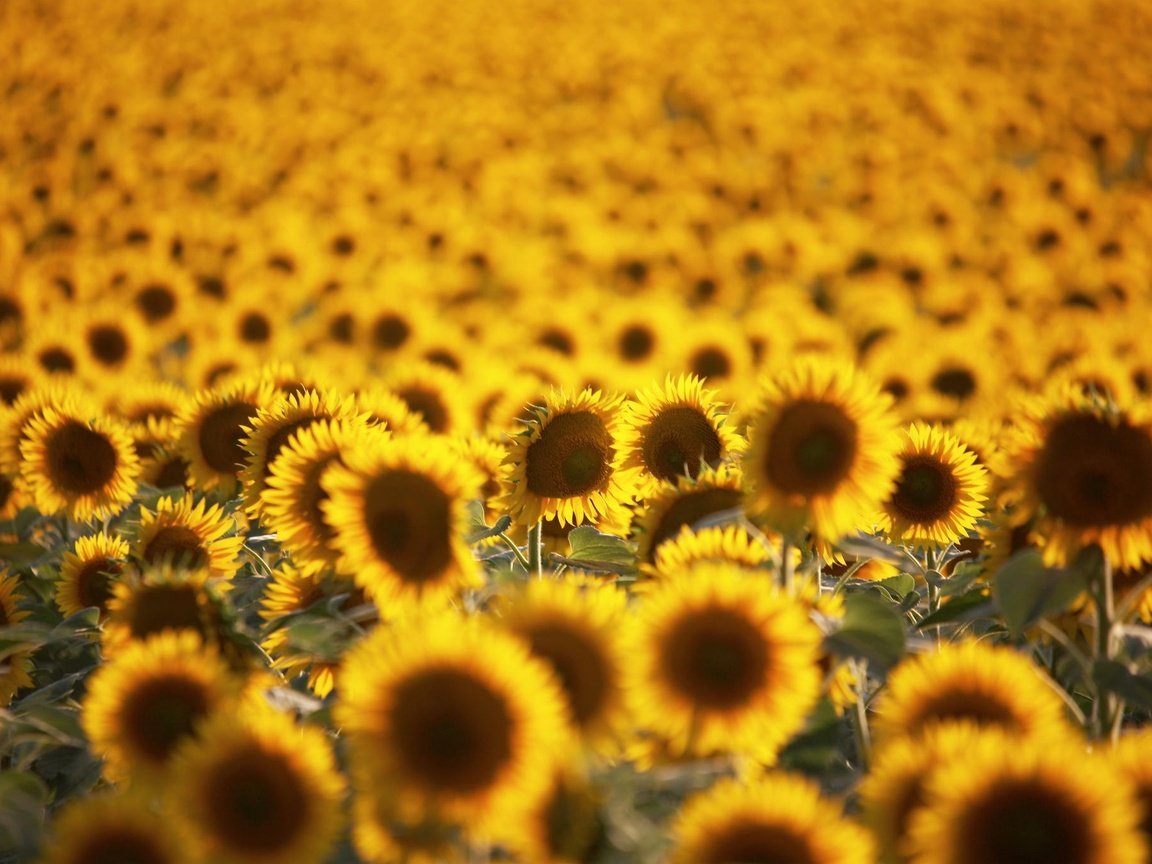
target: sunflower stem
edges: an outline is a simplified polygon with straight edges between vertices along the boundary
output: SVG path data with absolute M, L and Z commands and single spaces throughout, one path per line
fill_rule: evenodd
M 1112 565 L 1107 555 L 1103 555 L 1102 568 L 1097 574 L 1095 605 L 1097 622 L 1096 661 L 1107 661 L 1112 659 L 1113 649 L 1112 633 L 1115 610 L 1113 575 Z M 1113 694 L 1100 692 L 1098 687 L 1092 716 L 1096 722 L 1096 730 L 1099 737 L 1119 735 L 1119 724 L 1122 718 L 1122 710 Z
M 520 549 L 519 547 L 506 532 L 501 532 L 498 536 L 508 547 L 512 552 L 517 560 L 526 570 L 530 570 L 530 563 L 528 559 Z
M 852 725 L 861 772 L 867 773 L 871 759 L 871 736 L 866 712 L 867 708 L 865 695 L 867 679 L 859 660 L 853 659 L 849 661 L 855 680 L 856 697 L 854 703 L 854 713 Z
M 793 546 L 789 538 L 786 536 L 782 538 L 781 547 L 781 565 L 780 569 L 781 577 L 781 586 L 785 592 L 790 595 L 794 593 L 795 571 L 792 553 Z
M 543 579 L 543 569 L 542 520 L 538 520 L 528 531 L 527 546 L 527 568 L 530 574 L 539 579 Z

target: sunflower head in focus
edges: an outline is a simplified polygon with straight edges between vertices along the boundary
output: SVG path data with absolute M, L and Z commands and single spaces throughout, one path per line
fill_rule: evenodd
M 532 656 L 519 639 L 482 621 L 443 613 L 417 617 L 398 627 L 377 629 L 348 653 L 337 683 L 340 695 L 335 714 L 346 735 L 356 793 L 376 802 L 357 832 L 369 838 L 380 834 L 382 816 L 408 825 L 426 821 L 461 824 L 478 837 L 516 842 L 524 830 L 521 819 L 547 791 L 553 765 L 573 746 L 563 698 L 550 668 Z
M 118 535 L 100 532 L 78 539 L 71 550 L 63 554 L 55 596 L 57 605 L 65 617 L 73 615 L 86 608 L 94 607 L 99 609 L 102 619 L 107 613 L 107 605 L 113 594 L 113 586 L 122 573 L 129 553 L 129 544 Z
M 39 864 L 97 864 L 101 862 L 132 862 L 136 864 L 189 864 L 189 858 L 183 846 L 173 834 L 169 820 L 153 809 L 146 795 L 137 793 L 105 792 L 71 800 L 54 818 L 51 824 L 51 838 L 43 849 Z
M 1085 546 L 1097 544 L 1114 567 L 1135 568 L 1152 559 L 1152 418 L 1144 407 L 1124 407 L 1087 396 L 1074 389 L 1065 391 L 1043 405 L 1033 405 L 1022 422 L 1010 453 L 1015 469 L 1013 495 L 1023 517 L 1034 516 L 1037 533 L 1044 538 L 1045 560 L 1056 565 L 1068 562 Z
M 179 498 L 163 497 L 156 502 L 155 509 L 141 508 L 139 528 L 132 546 L 133 555 L 145 566 L 152 567 L 164 564 L 196 570 L 204 570 L 211 578 L 230 579 L 239 567 L 237 559 L 244 543 L 244 537 L 236 534 L 235 519 L 227 515 L 224 507 L 218 504 L 210 505 L 190 492 Z
M 392 602 L 435 602 L 453 597 L 460 589 L 480 584 L 477 563 L 462 539 L 467 531 L 466 502 L 477 498 L 481 480 L 470 464 L 458 457 L 446 440 L 427 435 L 368 442 L 374 445 L 349 452 L 323 475 L 322 487 L 331 497 L 321 505 L 324 516 L 335 532 L 331 544 L 341 552 L 340 571 L 350 574 L 382 607 Z
M 644 596 L 628 633 L 630 662 L 625 673 L 637 726 L 668 741 L 673 752 L 700 754 L 743 751 L 771 765 L 779 749 L 798 730 L 818 697 L 822 676 L 818 665 L 820 636 L 804 605 L 771 589 L 762 578 L 735 565 L 702 562 L 657 583 Z
M 667 378 L 663 385 L 652 385 L 638 392 L 634 401 L 627 404 L 624 413 L 623 449 L 625 453 L 624 467 L 637 470 L 639 493 L 643 496 L 654 490 L 662 481 L 674 482 L 683 475 L 695 479 L 704 466 L 715 467 L 741 449 L 742 440 L 727 422 L 726 408 L 715 400 L 713 391 L 705 390 L 702 379 L 690 375 Z
M 233 706 L 240 693 L 240 683 L 214 648 L 193 632 L 164 632 L 125 647 L 92 674 L 83 703 L 81 721 L 94 753 L 104 758 L 106 777 L 152 785 L 163 778 L 179 745 L 197 733 L 199 725 L 211 714 Z
M 0 667 L 0 707 L 8 706 L 17 691 L 32 686 L 33 682 L 31 676 L 32 665 L 30 652 L 20 651 L 4 659 Z M 26 598 L 20 590 L 20 579 L 16 574 L 9 574 L 0 568 L 0 627 L 14 625 L 26 619 L 31 613 L 19 608 L 19 603 Z
M 798 775 L 772 773 L 746 785 L 734 780 L 723 780 L 708 790 L 689 799 L 678 815 L 674 828 L 674 850 L 669 860 L 673 864 L 733 864 L 737 862 L 787 862 L 791 864 L 870 864 L 875 858 L 873 840 L 864 829 L 842 816 L 840 803 L 823 798 L 816 783 Z
M 974 529 L 981 514 L 987 486 L 986 471 L 976 464 L 976 456 L 965 448 L 955 436 L 943 428 L 914 423 L 905 431 L 905 445 L 899 456 L 900 472 L 895 488 L 883 505 L 888 531 L 893 540 L 921 546 L 941 547 L 960 542 Z
M 506 462 L 509 466 L 507 502 L 509 513 L 516 522 L 530 527 L 540 520 L 555 517 L 562 526 L 613 514 L 633 499 L 633 472 L 623 469 L 623 452 L 619 445 L 621 396 L 603 396 L 599 391 L 587 389 L 573 396 L 562 391 L 549 396 L 544 406 L 536 409 L 527 429 L 511 440 Z
M 907 850 L 915 864 L 968 864 L 972 862 L 1066 862 L 1070 864 L 1133 864 L 1146 860 L 1138 825 L 1139 811 L 1126 784 L 1102 755 L 1089 753 L 1085 744 L 1068 735 L 1020 740 L 1017 736 L 985 734 L 969 744 L 962 755 L 946 763 L 930 776 L 923 795 L 928 804 L 914 811 L 910 819 Z
M 878 739 L 901 736 L 917 737 L 933 726 L 960 722 L 1004 729 L 1018 737 L 1054 730 L 1066 730 L 1063 704 L 1045 675 L 1026 657 L 1009 648 L 988 646 L 981 642 L 967 641 L 945 645 L 935 652 L 907 658 L 890 673 L 887 685 L 877 704 L 874 730 Z
M 750 447 L 743 464 L 748 491 L 747 507 L 770 527 L 792 537 L 802 536 L 807 528 L 815 537 L 833 542 L 862 526 L 891 492 L 899 472 L 897 456 L 899 440 L 886 396 L 848 365 L 803 360 L 788 371 L 766 382 L 760 404 L 751 417 Z
M 173 784 L 169 793 L 173 816 L 185 827 L 190 842 L 203 859 L 226 864 L 318 864 L 328 858 L 342 825 L 341 806 L 346 791 L 324 730 L 298 725 L 288 715 L 253 706 L 234 716 L 216 712 L 201 728 L 198 735 L 179 749 L 172 765 Z
M 684 476 L 662 484 L 652 491 L 637 511 L 633 521 L 633 531 L 638 542 L 638 555 L 641 563 L 652 564 L 663 545 L 680 537 L 685 529 L 692 531 L 707 528 L 699 524 L 710 517 L 722 518 L 722 514 L 738 511 L 743 501 L 743 476 L 739 466 L 726 462 L 715 469 L 705 467 L 695 479 Z

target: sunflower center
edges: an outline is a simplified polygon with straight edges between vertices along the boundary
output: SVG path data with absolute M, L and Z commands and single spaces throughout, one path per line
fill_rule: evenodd
M 380 349 L 391 350 L 398 348 L 406 342 L 411 332 L 411 328 L 406 321 L 397 316 L 388 315 L 377 320 L 373 328 L 372 335 L 374 344 Z
M 655 346 L 655 338 L 652 332 L 648 327 L 640 325 L 630 325 L 620 335 L 618 342 L 620 355 L 625 359 L 632 362 L 639 362 L 648 358 L 652 353 Z
M 562 330 L 554 329 L 549 329 L 540 335 L 537 340 L 539 344 L 553 349 L 567 356 L 573 356 L 576 350 L 574 341 L 570 335 Z
M 247 454 L 241 443 L 246 434 L 243 427 L 258 412 L 258 406 L 250 403 L 241 402 L 223 405 L 210 411 L 200 425 L 198 436 L 199 449 L 206 463 L 215 471 L 222 474 L 235 474 L 243 467 Z
M 431 792 L 466 795 L 483 791 L 496 783 L 511 758 L 515 722 L 503 697 L 467 673 L 452 669 L 433 669 L 415 675 L 399 685 L 394 695 L 390 719 L 395 749 L 407 778 Z
M 1000 727 L 1010 730 L 1018 730 L 1020 726 L 1019 719 L 1008 705 L 988 694 L 975 691 L 953 689 L 944 691 L 926 700 L 909 724 L 910 731 L 919 731 L 929 724 L 950 721 L 970 721 L 984 727 Z
M 191 629 L 203 633 L 196 589 L 189 585 L 155 585 L 139 589 L 131 601 L 128 624 L 133 638 L 143 639 L 150 635 L 167 630 Z
M 172 456 L 162 462 L 154 473 L 152 485 L 159 489 L 169 489 L 179 487 L 186 488 L 188 484 L 188 471 L 189 463 L 180 456 Z
M 365 520 L 374 550 L 403 581 L 417 584 L 433 580 L 450 567 L 453 559 L 451 544 L 451 499 L 434 481 L 419 473 L 398 469 L 379 476 L 370 483 L 365 495 Z
M 584 727 L 594 720 L 604 707 L 608 693 L 609 670 L 605 658 L 593 640 L 563 620 L 555 620 L 528 628 L 525 634 L 533 654 L 547 662 L 553 669 L 565 694 L 572 716 L 577 726 Z
M 267 438 L 262 476 L 266 480 L 270 473 L 271 467 L 285 446 L 287 446 L 292 436 L 301 430 L 310 427 L 321 420 L 331 418 L 315 416 L 310 416 L 287 422 L 276 430 Z
M 1152 515 L 1152 438 L 1144 431 L 1124 423 L 1113 425 L 1106 420 L 1088 415 L 1072 415 L 1058 420 L 1051 428 L 1037 460 L 1036 473 L 1037 492 L 1048 511 L 1057 518 L 1076 526 L 1093 527 L 1131 524 Z
M 96 833 L 81 844 L 72 860 L 86 864 L 170 864 L 172 856 L 159 846 L 154 838 L 140 831 L 134 830 L 129 826 L 112 825 L 100 827 Z
M 741 707 L 762 687 L 769 669 L 770 658 L 767 644 L 762 633 L 744 616 L 733 610 L 717 607 L 709 607 L 682 616 L 663 638 L 659 660 L 662 676 L 676 690 L 703 709 L 721 711 Z
M 702 864 L 781 864 L 815 864 L 815 860 L 807 840 L 783 826 L 751 821 L 736 821 L 710 837 L 699 851 Z
M 179 744 L 192 735 L 198 722 L 206 716 L 210 706 L 209 695 L 201 683 L 187 678 L 172 676 L 152 679 L 141 684 L 127 696 L 120 713 L 126 739 L 149 760 L 159 763 L 166 761 Z
M 147 286 L 137 294 L 136 301 L 138 308 L 149 323 L 154 323 L 168 318 L 175 311 L 176 301 L 174 294 L 169 287 L 157 284 Z
M 323 504 L 331 497 L 323 487 L 322 480 L 327 470 L 337 458 L 337 454 L 326 454 L 309 466 L 298 492 L 301 512 L 304 514 L 313 537 L 321 543 L 327 543 L 335 536 L 335 532 L 325 519 Z
M 679 406 L 665 409 L 655 416 L 644 432 L 642 450 L 645 467 L 657 478 L 672 481 L 677 477 L 686 475 L 693 478 L 699 475 L 701 462 L 713 465 L 720 459 L 721 441 L 715 429 L 706 416 L 698 410 L 690 407 Z
M 14 376 L 8 377 L 0 378 L 0 402 L 11 406 L 16 400 L 29 387 L 29 382 L 27 378 Z
M 957 367 L 943 369 L 936 374 L 930 382 L 933 389 L 940 394 L 962 400 L 969 398 L 976 391 L 976 379 L 969 370 Z
M 204 787 L 209 806 L 209 830 L 226 848 L 252 854 L 274 854 L 296 843 L 301 833 L 308 830 L 309 804 L 308 790 L 302 787 L 301 778 L 284 756 L 257 749 L 235 754 L 213 765 Z
M 76 421 L 68 421 L 51 433 L 46 443 L 46 451 L 49 476 L 54 486 L 72 495 L 86 495 L 95 493 L 104 488 L 114 478 L 118 464 L 117 453 L 112 443 L 103 435 Z
M 442 433 L 447 431 L 449 425 L 450 417 L 440 394 L 432 390 L 420 387 L 408 387 L 396 391 L 397 395 L 404 401 L 412 412 L 420 416 L 434 433 Z
M 742 494 L 738 489 L 718 488 L 706 488 L 685 493 L 670 504 L 651 532 L 651 541 L 647 555 L 648 563 L 654 563 L 658 547 L 664 542 L 677 536 L 684 526 L 692 526 L 710 515 L 733 509 L 739 506 L 742 500 Z
M 74 575 L 76 594 L 80 604 L 83 608 L 98 607 L 103 613 L 112 594 L 112 586 L 116 577 L 121 571 L 120 563 L 113 559 L 102 557 L 85 562 Z
M 606 487 L 611 475 L 611 462 L 615 454 L 612 438 L 602 420 L 589 410 L 556 415 L 542 431 L 540 438 L 529 446 L 526 457 L 526 480 L 528 490 L 539 497 L 562 498 L 576 497 Z
M 250 312 L 242 318 L 239 329 L 240 338 L 245 343 L 262 343 L 267 341 L 271 338 L 272 332 L 271 324 L 265 316 L 256 312 Z
M 857 428 L 855 422 L 835 405 L 811 400 L 799 400 L 784 407 L 771 431 L 763 467 L 772 484 L 787 494 L 816 495 L 831 493 L 842 483 L 851 470 L 857 451 Z
M 913 524 L 931 524 L 947 517 L 956 504 L 958 496 L 957 481 L 949 466 L 930 456 L 913 456 L 904 461 L 903 470 L 890 503 L 902 518 Z
M 703 378 L 720 378 L 728 376 L 731 372 L 731 362 L 728 356 L 721 349 L 714 347 L 707 347 L 697 352 L 690 361 L 691 372 Z
M 209 556 L 199 535 L 190 527 L 183 525 L 170 525 L 160 529 L 146 545 L 141 556 L 144 561 L 150 564 L 156 564 L 164 561 L 184 567 L 195 568 L 205 566 L 208 562 Z
M 71 373 L 75 371 L 76 361 L 70 352 L 60 347 L 53 347 L 40 352 L 38 356 L 39 361 L 44 370 L 50 372 L 60 372 Z
M 0 474 L 0 512 L 5 508 L 15 489 L 13 482 L 7 475 Z
M 965 829 L 958 834 L 971 854 L 964 859 L 989 864 L 1048 864 L 1054 862 L 1081 864 L 1094 860 L 1091 829 L 1082 808 L 1069 801 L 1057 790 L 1043 786 L 1037 781 L 1021 779 L 999 783 L 965 815 Z
M 349 344 L 354 341 L 355 333 L 355 318 L 349 313 L 341 313 L 333 317 L 328 326 L 328 335 L 331 340 L 337 342 L 344 344 Z
M 121 329 L 110 325 L 101 325 L 93 328 L 88 334 L 87 339 L 89 347 L 94 357 L 102 363 L 111 366 L 120 363 L 128 355 L 128 341 Z

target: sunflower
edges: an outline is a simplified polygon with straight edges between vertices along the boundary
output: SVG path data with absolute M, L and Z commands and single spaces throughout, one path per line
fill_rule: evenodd
M 619 636 L 627 601 L 626 594 L 610 584 L 569 580 L 536 580 L 529 583 L 500 607 L 503 626 L 525 641 L 532 654 L 552 668 L 561 686 L 573 725 L 590 745 L 608 743 L 624 720 L 623 668 L 626 664 Z
M 803 360 L 787 372 L 767 381 L 749 433 L 751 445 L 744 461 L 749 507 L 771 527 L 795 538 L 809 528 L 817 538 L 833 542 L 862 526 L 892 491 L 899 473 L 899 438 L 888 410 L 889 399 L 848 365 Z
M 111 374 L 122 373 L 140 363 L 149 351 L 149 335 L 140 323 L 131 317 L 124 316 L 121 311 L 113 307 L 107 307 L 84 315 L 78 326 L 80 340 L 83 347 L 83 366 L 90 369 L 93 375 L 103 378 Z
M 135 383 L 127 390 L 113 394 L 112 405 L 117 414 L 132 424 L 147 424 L 151 421 L 175 420 L 181 412 L 189 409 L 192 398 L 186 390 L 171 381 L 144 381 Z
M 364 815 L 375 822 L 384 810 L 404 824 L 447 821 L 463 825 L 478 836 L 512 840 L 523 830 L 519 817 L 546 793 L 552 767 L 570 745 L 571 732 L 565 718 L 564 699 L 550 670 L 515 637 L 479 621 L 444 612 L 438 616 L 416 618 L 396 627 L 377 629 L 349 652 L 337 682 L 340 694 L 335 717 L 346 735 L 356 791 L 389 805 Z
M 980 735 L 989 733 L 973 723 L 960 722 L 928 728 L 920 738 L 896 738 L 879 749 L 874 762 L 859 788 L 863 822 L 871 829 L 879 848 L 881 861 L 890 862 L 904 860 L 903 849 L 911 816 L 919 808 L 927 804 L 925 785 L 933 771 L 955 759 L 964 757 L 967 750 Z
M 1085 745 L 1072 738 L 1020 739 L 1013 735 L 983 735 L 966 747 L 964 753 L 932 774 L 923 794 L 928 804 L 914 812 L 910 820 L 908 850 L 914 864 L 1008 864 L 1057 861 L 1069 864 L 1132 864 L 1146 860 L 1138 826 L 1139 808 L 1131 798 L 1127 786 L 1103 757 L 1087 752 Z
M 179 750 L 172 764 L 173 783 L 168 793 L 172 816 L 187 827 L 190 844 L 198 850 L 201 860 L 233 864 L 320 864 L 332 850 L 342 825 L 341 808 L 345 787 L 323 729 L 298 725 L 289 717 L 269 709 L 257 710 L 251 708 L 236 715 L 217 713 L 201 727 L 198 735 Z
M 822 798 L 817 784 L 801 776 L 784 773 L 773 773 L 746 785 L 734 780 L 723 780 L 708 790 L 689 799 L 678 815 L 674 829 L 674 850 L 669 858 L 670 864 L 733 864 L 737 862 L 771 862 L 775 864 L 868 864 L 875 860 L 873 840 L 864 829 L 844 817 L 838 803 Z
M 24 440 L 20 443 L 22 477 L 38 509 L 45 514 L 64 512 L 72 519 L 82 522 L 116 515 L 131 501 L 137 490 L 140 468 L 127 427 L 106 416 L 90 420 L 76 411 L 47 407 L 29 422 Z
M 356 416 L 352 397 L 338 397 L 327 392 L 306 391 L 281 397 L 262 409 L 251 419 L 248 436 L 240 443 L 248 454 L 245 466 L 240 475 L 245 505 L 252 517 L 258 517 L 262 511 L 261 497 L 276 460 L 295 435 L 319 422 L 341 419 L 366 421 L 367 415 Z
M 122 573 L 124 564 L 129 552 L 128 543 L 117 535 L 101 532 L 79 538 L 71 551 L 63 553 L 55 595 L 56 604 L 66 617 L 74 615 L 86 608 L 94 607 L 100 609 L 101 619 L 107 615 L 107 605 L 113 594 L 113 586 Z
M 12 406 L 21 395 L 34 389 L 43 382 L 44 378 L 42 371 L 32 360 L 24 355 L 0 353 L 0 411 L 6 406 Z
M 683 475 L 695 479 L 704 466 L 716 467 L 740 449 L 742 441 L 727 422 L 726 408 L 714 400 L 714 391 L 704 390 L 702 379 L 689 375 L 667 378 L 662 386 L 654 384 L 637 392 L 635 401 L 628 403 L 623 413 L 624 427 L 621 437 L 625 468 L 637 470 L 640 498 L 656 490 L 662 481 L 673 482 Z
M 198 501 L 191 492 L 179 498 L 163 497 L 156 502 L 155 510 L 141 507 L 139 529 L 132 546 L 132 554 L 147 566 L 165 563 L 205 571 L 209 577 L 230 579 L 238 569 L 237 558 L 244 544 L 244 537 L 235 534 L 236 526 L 234 518 L 227 516 L 224 507 L 218 504 L 210 506 L 202 499 Z
M 34 685 L 31 676 L 32 665 L 30 652 L 21 651 L 0 660 L 0 707 L 8 706 L 17 691 Z M 19 604 L 26 598 L 20 590 L 21 585 L 20 578 L 14 574 L 10 575 L 0 569 L 0 628 L 17 624 L 29 617 L 30 612 L 20 609 Z
M 107 617 L 103 625 L 102 645 L 105 656 L 114 656 L 125 646 L 161 632 L 191 630 L 205 641 L 224 647 L 221 637 L 223 625 L 219 605 L 219 593 L 205 571 L 175 569 L 166 564 L 160 567 L 149 568 L 144 572 L 128 567 L 112 587 L 112 596 L 107 603 Z
M 188 461 L 191 480 L 196 487 L 206 491 L 218 488 L 223 495 L 231 495 L 236 491 L 247 456 L 242 444 L 246 434 L 245 428 L 264 406 L 271 401 L 272 394 L 269 385 L 243 381 L 223 387 L 200 392 L 193 403 L 181 411 L 178 420 L 180 431 L 177 449 Z
M 259 612 L 260 618 L 268 624 L 286 615 L 305 610 L 322 601 L 343 594 L 347 596 L 340 608 L 344 610 L 354 609 L 369 603 L 363 591 L 349 579 L 327 574 L 317 568 L 301 569 L 289 566 L 283 566 L 274 571 L 264 590 Z M 322 700 L 333 690 L 336 664 L 308 656 L 302 656 L 288 653 L 288 630 L 282 627 L 274 630 L 263 639 L 261 646 L 274 660 L 272 668 L 281 671 L 288 680 L 304 671 L 308 672 L 307 686 Z
M 633 519 L 633 534 L 637 536 L 639 560 L 645 564 L 653 564 L 662 545 L 679 537 L 685 529 L 694 530 L 699 523 L 708 517 L 739 510 L 743 501 L 742 474 L 739 466 L 727 462 L 714 469 L 705 467 L 695 479 L 684 476 L 663 484 L 651 492 Z
M 976 464 L 975 454 L 965 448 L 956 437 L 944 429 L 914 422 L 905 432 L 904 448 L 900 455 L 901 471 L 895 489 L 884 504 L 887 531 L 894 541 L 938 548 L 960 542 L 974 529 L 981 514 L 987 488 L 986 470 Z
M 1152 728 L 1144 728 L 1125 732 L 1109 755 L 1110 760 L 1117 771 L 1131 787 L 1139 808 L 1138 822 L 1146 844 L 1152 850 Z
M 1016 469 L 1012 483 L 1021 521 L 1034 515 L 1037 532 L 1045 538 L 1044 549 L 1046 562 L 1060 565 L 1073 558 L 1079 549 L 1097 543 L 1112 564 L 1119 568 L 1136 568 L 1143 562 L 1152 561 L 1152 418 L 1145 407 L 1124 407 L 1087 397 L 1077 390 L 1066 390 L 1043 406 L 1033 406 L 1020 426 L 1010 454 Z
M 695 531 L 686 524 L 677 535 L 661 543 L 656 550 L 651 563 L 641 563 L 640 571 L 657 578 L 666 578 L 686 569 L 701 561 L 728 562 L 750 569 L 763 568 L 770 562 L 774 549 L 770 549 L 760 538 L 752 537 L 745 528 L 739 525 L 716 526 L 706 527 Z
M 214 712 L 225 711 L 231 723 L 237 719 L 228 709 L 239 696 L 240 684 L 213 646 L 206 644 L 195 632 L 164 632 L 130 644 L 98 668 L 89 680 L 80 718 L 93 752 L 105 760 L 104 773 L 112 781 L 129 779 L 151 786 L 163 777 L 179 745 L 197 732 L 198 725 Z
M 780 747 L 799 729 L 820 691 L 821 673 L 818 666 L 820 634 L 803 605 L 773 590 L 755 575 L 734 565 L 703 562 L 657 583 L 644 597 L 629 633 L 627 681 L 638 726 L 670 741 L 673 752 L 704 754 L 733 751 L 752 753 L 768 764 L 773 762 Z
M 685 343 L 677 347 L 682 358 L 677 365 L 692 376 L 701 378 L 727 398 L 742 391 L 749 378 L 753 365 L 752 352 L 740 325 L 729 312 L 703 312 L 697 311 L 691 327 L 685 330 Z
M 370 421 L 383 425 L 395 435 L 427 434 L 431 431 L 424 421 L 422 415 L 412 410 L 402 398 L 386 388 L 375 386 L 359 391 L 355 397 L 358 411 L 366 412 Z
M 511 465 L 508 477 L 507 509 L 515 522 L 530 526 L 542 519 L 557 517 L 561 525 L 578 524 L 587 517 L 592 521 L 601 516 L 611 517 L 633 498 L 633 472 L 623 469 L 623 453 L 618 444 L 621 427 L 619 409 L 622 399 L 618 396 L 604 396 L 598 391 L 586 389 L 573 396 L 561 391 L 548 396 L 543 407 L 536 408 L 527 429 L 511 439 L 506 464 Z
M 53 819 L 50 829 L 50 838 L 43 849 L 39 864 L 101 864 L 113 862 L 131 862 L 135 864 L 189 864 L 189 859 L 182 844 L 173 836 L 169 820 L 153 810 L 145 795 L 104 792 L 69 801 Z
M 262 497 L 264 504 L 262 519 L 269 531 L 276 534 L 279 541 L 301 564 L 334 565 L 339 558 L 339 551 L 333 544 L 335 531 L 324 514 L 324 504 L 330 498 L 322 483 L 326 471 L 334 464 L 343 464 L 343 454 L 361 451 L 368 452 L 383 445 L 390 435 L 383 427 L 367 427 L 354 422 L 338 420 L 318 422 L 300 430 L 284 448 L 271 468 Z
M 481 480 L 470 466 L 455 455 L 447 441 L 429 436 L 414 436 L 386 441 L 346 453 L 343 463 L 333 463 L 322 477 L 322 488 L 331 497 L 320 505 L 324 518 L 335 532 L 332 545 L 341 552 L 340 571 L 348 573 L 378 602 L 436 600 L 452 597 L 459 589 L 481 584 L 478 568 L 463 539 L 468 529 L 465 504 L 477 496 Z
M 603 796 L 578 770 L 567 766 L 559 766 L 554 769 L 549 790 L 525 819 L 527 843 L 520 851 L 520 859 L 538 864 L 576 864 L 597 860 L 602 852 L 611 847 L 606 832 L 606 822 L 602 809 L 604 805 Z
M 17 515 L 23 507 L 31 506 L 31 502 L 27 493 L 20 482 L 18 477 L 4 472 L 0 472 L 0 521 L 8 521 Z
M 905 735 L 915 737 L 934 725 L 965 721 L 988 727 L 1004 728 L 1020 738 L 1053 729 L 1065 729 L 1064 708 L 1051 683 L 1029 659 L 1009 648 L 989 646 L 981 642 L 968 641 L 943 645 L 936 652 L 905 658 L 889 676 L 887 684 L 877 703 L 874 727 L 878 739 Z
M 21 394 L 8 410 L 0 410 L 0 468 L 13 474 L 20 474 L 23 461 L 21 446 L 28 438 L 32 421 L 38 419 L 49 408 L 61 413 L 89 417 L 99 416 L 100 412 L 94 402 L 73 385 L 57 379 Z
M 411 361 L 391 367 L 381 383 L 404 402 L 412 413 L 420 417 L 432 433 L 443 434 L 465 431 L 470 427 L 473 414 L 468 399 L 464 397 L 467 391 L 460 376 L 447 368 L 423 361 Z

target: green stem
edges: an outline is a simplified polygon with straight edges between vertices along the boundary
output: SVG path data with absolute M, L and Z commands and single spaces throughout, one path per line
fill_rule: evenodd
M 781 586 L 785 592 L 791 595 L 794 593 L 795 570 L 792 558 L 792 554 L 793 546 L 790 540 L 785 536 L 782 540 L 781 547 Z
M 529 560 L 521 551 L 518 545 L 505 532 L 501 532 L 498 536 L 508 547 L 513 553 L 517 561 L 528 571 L 530 567 Z
M 1111 562 L 1105 554 L 1102 568 L 1099 574 L 1095 600 L 1097 624 L 1095 660 L 1111 660 L 1113 655 L 1112 629 L 1115 613 L 1113 574 Z M 1093 713 L 1093 717 L 1099 737 L 1119 735 L 1119 714 L 1122 718 L 1122 709 L 1117 700 L 1112 694 L 1104 694 L 1097 692 Z
M 859 759 L 861 772 L 865 774 L 868 770 L 871 758 L 871 740 L 870 729 L 867 717 L 866 694 L 867 678 L 859 662 L 854 659 L 849 661 L 854 675 L 856 695 L 854 706 L 854 721 L 852 725 Z
M 534 575 L 538 578 L 543 578 L 542 519 L 528 529 L 527 546 L 527 568 L 530 575 Z

